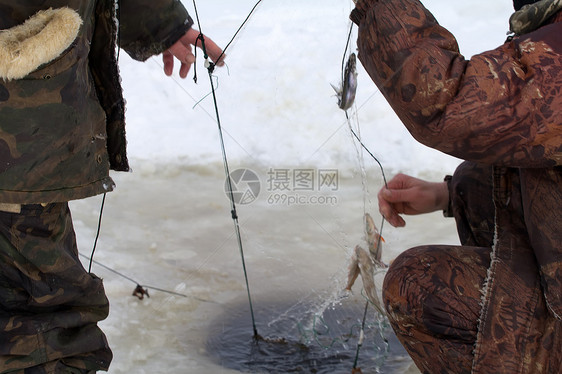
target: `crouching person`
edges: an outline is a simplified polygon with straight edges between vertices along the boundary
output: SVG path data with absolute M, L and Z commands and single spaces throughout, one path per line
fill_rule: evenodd
M 427 373 L 558 373 L 562 371 L 562 273 L 562 126 L 562 94 L 562 3 L 557 0 L 514 0 L 516 12 L 509 21 L 513 35 L 500 47 L 465 60 L 460 54 L 455 38 L 437 22 L 429 11 L 417 0 L 358 0 L 350 18 L 359 25 L 358 57 L 411 134 L 423 144 L 467 161 L 446 182 L 430 183 L 403 175 L 396 176 L 379 194 L 379 210 L 393 226 L 404 226 L 403 214 L 420 214 L 441 209 L 456 219 L 462 246 L 427 246 L 410 249 L 397 258 L 386 275 L 383 293 L 389 318 L 399 338 L 421 371 Z

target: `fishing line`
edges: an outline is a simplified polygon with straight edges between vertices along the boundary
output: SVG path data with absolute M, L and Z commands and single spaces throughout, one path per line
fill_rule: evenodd
M 203 34 L 197 8 L 196 1 L 193 2 L 196 18 L 200 32 L 198 39 L 201 41 L 201 48 L 203 51 L 209 76 L 215 110 L 216 119 L 217 123 L 225 173 L 228 187 L 229 198 L 231 206 L 231 215 L 234 225 L 238 246 L 240 252 L 245 281 L 251 316 L 253 328 L 254 336 L 256 340 L 260 337 L 257 331 L 249 283 L 242 241 L 240 228 L 232 184 L 226 150 L 220 118 L 215 88 L 212 74 L 215 64 L 208 61 L 208 56 L 206 48 L 204 34 Z M 236 33 L 232 40 L 236 37 L 236 35 L 242 28 L 261 1 L 259 0 L 254 7 L 249 15 Z M 224 49 L 223 51 L 217 61 L 224 55 Z M 228 42 L 227 47 L 231 44 Z
M 131 278 L 93 259 L 99 238 L 101 229 L 101 225 L 105 203 L 107 193 L 104 193 L 102 199 L 95 238 L 93 247 L 90 258 L 80 253 L 79 255 L 88 260 L 89 264 L 88 273 L 91 273 L 92 265 L 94 263 L 116 274 L 121 277 L 130 281 L 136 284 L 137 286 L 133 295 L 135 295 L 142 299 L 144 295 L 148 295 L 147 289 L 151 289 L 175 295 L 185 297 L 189 296 L 182 294 L 151 286 L 143 285 Z
M 212 94 L 210 93 L 207 94 L 202 97 L 202 98 L 195 102 L 195 104 L 193 105 L 192 109 L 194 109 L 204 100 L 209 96 Z M 216 78 L 216 87 L 218 90 L 219 86 L 219 82 L 218 77 L 214 77 Z
M 249 14 L 235 33 L 231 40 L 229 41 L 225 47 L 217 60 L 218 62 L 223 57 L 226 51 L 230 46 L 239 33 L 243 28 L 245 25 L 249 20 L 255 11 L 262 0 L 258 0 L 251 10 Z
M 349 117 L 347 111 L 345 111 L 345 113 L 349 126 L 349 128 L 352 134 L 359 143 L 364 150 L 374 159 L 380 168 L 383 179 L 384 184 L 388 189 L 387 180 L 385 174 L 384 169 L 381 162 L 378 159 L 364 144 L 360 138 L 351 126 Z M 381 229 L 382 231 L 382 226 Z
M 341 77 L 341 81 L 343 84 L 345 77 L 345 63 L 347 54 L 350 44 L 352 33 L 353 28 L 353 24 L 351 21 L 350 24 L 348 35 L 344 52 L 342 59 L 341 68 L 342 75 Z
M 106 193 L 104 193 L 101 205 L 98 222 L 96 235 L 95 238 L 93 248 L 91 253 L 88 271 L 88 273 L 91 273 L 91 271 L 93 260 L 94 255 L 97 245 L 100 234 L 101 227 L 101 223 L 103 214 L 104 204 L 105 206 Z
M 382 164 L 374 154 L 367 148 L 351 125 L 351 120 L 346 110 L 344 110 L 346 116 L 346 120 L 351 133 L 361 146 L 376 162 L 380 168 L 385 187 L 388 188 L 388 186 L 384 170 Z M 360 351 L 363 345 L 364 336 L 364 332 L 366 321 L 368 308 L 370 303 L 368 299 L 367 299 L 364 310 L 359 339 L 358 340 L 355 358 L 353 366 L 353 372 L 357 369 Z M 353 23 L 351 23 L 342 60 L 342 87 L 346 86 L 349 90 L 349 85 L 344 85 L 345 80 L 350 78 L 345 73 L 349 73 L 344 65 L 348 51 L 353 28 Z M 380 248 L 385 219 L 382 216 L 382 221 L 380 227 L 380 234 L 377 243 L 377 250 L 381 249 Z M 346 96 L 347 92 L 341 92 L 342 100 Z
M 251 17 L 255 11 L 262 0 L 258 0 L 252 8 L 247 16 L 235 33 L 231 39 L 226 45 L 219 56 L 215 61 L 220 61 L 222 57 L 224 57 L 226 51 L 230 46 L 244 27 Z M 208 57 L 204 45 L 204 37 L 201 31 L 201 25 L 199 17 L 195 0 L 193 2 L 197 22 L 200 32 L 201 32 L 198 38 L 202 43 L 202 48 L 205 55 L 206 61 Z M 209 63 L 207 67 L 211 74 L 214 69 L 215 63 Z M 196 65 L 194 63 L 194 82 L 197 83 Z M 197 49 L 195 49 L 195 53 L 194 57 L 197 58 Z
M 101 230 L 101 226 L 106 197 L 107 193 L 104 193 L 102 199 L 95 238 L 93 248 L 90 257 L 80 253 L 78 254 L 89 262 L 88 273 L 91 273 L 93 263 L 119 276 L 136 284 L 136 289 L 132 294 L 142 299 L 144 295 L 148 295 L 147 289 L 150 289 L 174 295 L 188 298 L 190 296 L 172 291 L 157 287 L 147 285 L 143 285 L 131 278 L 95 260 L 94 257 Z M 210 302 L 212 301 L 202 299 L 195 297 L 190 297 L 199 301 Z
M 135 284 L 137 288 L 147 289 L 151 289 L 157 291 L 187 298 L 192 298 L 200 301 L 213 303 L 213 301 L 208 300 L 196 297 L 157 287 L 148 285 L 144 285 L 138 282 L 132 278 L 96 260 L 83 254 L 79 254 L 79 255 L 92 263 L 94 263 L 99 266 Z
M 361 139 L 358 135 L 353 129 L 351 125 L 351 121 L 348 115 L 347 111 L 345 111 L 346 118 L 348 123 L 348 126 L 352 134 L 362 147 L 376 162 L 379 165 L 384 183 L 385 187 L 388 187 L 384 169 L 381 163 L 378 159 L 364 144 Z M 361 326 L 360 335 L 357 345 L 355 358 L 353 366 L 353 370 L 357 369 L 357 366 L 360 352 L 363 345 L 364 335 L 364 331 L 367 315 L 368 307 L 370 303 L 369 299 L 367 298 Z M 379 230 L 380 234 L 377 241 L 377 252 L 380 248 L 385 220 L 383 216 L 382 219 Z
M 360 336 L 358 341 L 356 353 L 354 362 L 353 366 L 353 370 L 357 368 L 358 358 L 359 358 L 360 348 L 362 347 L 364 339 L 364 333 L 365 325 L 369 303 L 367 302 L 365 306 L 362 323 L 361 327 Z

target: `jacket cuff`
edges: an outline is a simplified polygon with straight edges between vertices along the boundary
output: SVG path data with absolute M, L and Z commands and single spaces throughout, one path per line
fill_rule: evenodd
M 447 184 L 447 188 L 449 192 L 448 202 L 447 207 L 443 212 L 444 217 L 454 217 L 453 213 L 452 204 L 452 197 L 451 199 L 452 194 L 451 185 L 452 177 L 451 175 L 447 175 L 444 179 L 444 182 L 448 183 Z
M 161 51 L 160 51 L 154 55 L 160 54 L 168 49 L 177 42 L 180 38 L 184 36 L 187 31 L 193 26 L 194 22 L 190 15 L 188 15 L 182 26 L 175 29 L 174 32 L 161 42 Z
M 119 44 L 134 60 L 144 61 L 153 56 L 162 53 L 179 40 L 193 25 L 193 21 L 185 8 L 179 0 L 121 0 L 119 5 L 121 9 L 120 15 Z

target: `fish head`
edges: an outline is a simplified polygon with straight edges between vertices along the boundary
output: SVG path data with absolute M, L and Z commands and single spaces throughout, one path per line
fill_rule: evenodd
M 369 213 L 365 213 L 365 225 L 367 236 L 367 242 L 378 242 L 380 238 L 384 243 L 384 239 L 381 237 L 379 232 L 370 214 Z
M 369 213 L 365 213 L 365 220 L 366 240 L 368 244 L 369 250 L 373 258 L 377 263 L 382 264 L 381 258 L 382 256 L 382 242 L 385 242 L 384 238 L 380 234 L 372 218 Z

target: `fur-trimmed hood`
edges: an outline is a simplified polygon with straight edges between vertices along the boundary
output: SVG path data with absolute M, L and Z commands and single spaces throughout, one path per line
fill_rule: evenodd
M 39 11 L 22 24 L 0 32 L 0 77 L 6 80 L 21 79 L 41 66 L 54 60 L 68 48 L 77 37 L 82 21 L 80 15 L 69 7 Z

